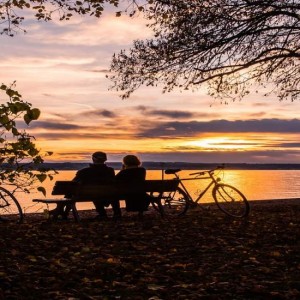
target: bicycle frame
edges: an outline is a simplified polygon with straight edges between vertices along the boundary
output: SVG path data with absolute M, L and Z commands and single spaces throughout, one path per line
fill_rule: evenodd
M 223 167 L 217 167 L 217 168 L 207 171 L 192 173 L 189 175 L 198 175 L 192 178 L 180 178 L 178 174 L 175 173 L 176 180 L 180 181 L 179 182 L 179 185 L 184 191 L 187 195 L 191 203 L 198 203 L 200 200 L 212 186 L 217 185 L 220 180 L 219 178 L 215 178 L 214 173 L 215 170 L 219 169 L 223 169 Z M 183 181 L 194 180 L 204 180 L 207 179 L 211 179 L 211 180 L 204 190 L 200 192 L 200 193 L 195 200 L 194 200 L 187 189 L 184 184 Z M 202 177 L 196 177 L 199 176 L 205 176 L 203 175 L 207 174 L 210 176 Z
M 179 185 L 178 189 L 166 197 L 165 198 L 165 204 L 172 207 L 172 200 L 174 208 L 178 207 L 178 216 L 185 213 L 189 204 L 192 206 L 196 206 L 211 187 L 212 189 L 212 197 L 220 210 L 230 217 L 242 218 L 248 216 L 250 207 L 244 194 L 235 187 L 220 181 L 222 179 L 214 172 L 217 170 L 224 169 L 224 166 L 219 166 L 213 169 L 189 174 L 193 178 L 182 178 L 177 174 L 181 169 L 168 169 L 164 172 L 167 174 L 172 174 L 175 176 L 174 180 L 177 180 Z M 183 182 L 189 180 L 209 180 L 208 184 L 203 191 L 200 191 L 198 196 L 194 200 Z M 202 209 L 208 209 L 210 206 L 201 206 Z M 174 209 L 175 213 L 176 209 Z

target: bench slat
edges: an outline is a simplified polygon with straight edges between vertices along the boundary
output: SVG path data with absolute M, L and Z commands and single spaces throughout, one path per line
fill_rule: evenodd
M 117 182 L 104 184 L 88 184 L 82 185 L 78 182 L 66 181 L 58 181 L 56 182 L 51 195 L 64 195 L 69 194 L 73 195 L 74 200 L 78 201 L 80 199 L 84 200 L 89 198 L 116 197 L 124 195 L 128 195 L 149 192 L 161 192 L 174 191 L 178 186 L 179 182 L 176 180 L 147 180 L 138 184 Z
M 64 203 L 70 203 L 73 201 L 69 199 L 33 199 L 32 202 L 39 202 L 49 204 Z

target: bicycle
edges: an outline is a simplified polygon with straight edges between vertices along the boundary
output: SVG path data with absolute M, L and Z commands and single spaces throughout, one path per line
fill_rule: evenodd
M 22 223 L 23 219 L 23 213 L 20 205 L 18 201 L 12 193 L 6 189 L 0 186 L 0 223 L 3 222 L 11 222 Z
M 174 192 L 164 193 L 161 199 L 161 204 L 164 214 L 168 216 L 180 216 L 186 213 L 189 207 L 197 205 L 206 192 L 212 187 L 212 195 L 215 202 L 219 209 L 229 216 L 239 218 L 246 217 L 250 211 L 250 205 L 243 193 L 236 188 L 228 184 L 222 183 L 220 178 L 215 175 L 215 171 L 218 170 L 224 169 L 224 166 L 219 166 L 210 170 L 192 173 L 188 175 L 194 176 L 191 178 L 180 178 L 177 173 L 181 171 L 181 169 L 166 169 L 164 174 L 172 174 L 175 176 L 174 180 L 178 180 L 179 182 L 178 188 Z M 210 179 L 209 183 L 203 191 L 199 193 L 196 199 L 193 199 L 183 182 L 187 180 L 203 180 L 205 179 Z

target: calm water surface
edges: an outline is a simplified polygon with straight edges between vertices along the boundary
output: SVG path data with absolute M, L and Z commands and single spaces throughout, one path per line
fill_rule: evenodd
M 280 199 L 289 198 L 300 198 L 300 170 L 225 170 L 218 174 L 222 181 L 236 187 L 242 191 L 248 200 Z M 46 205 L 33 203 L 31 200 L 35 198 L 43 198 L 44 196 L 40 193 L 34 192 L 36 193 L 26 194 L 21 193 L 16 195 L 25 212 L 41 212 L 47 207 Z M 44 185 L 47 191 L 47 198 L 55 198 L 51 195 L 51 191 L 56 180 L 71 180 L 77 171 L 60 171 L 53 181 L 47 181 Z M 196 197 L 199 191 L 203 190 L 208 183 L 208 180 L 197 180 L 193 181 L 185 181 L 184 183 L 188 189 L 192 197 Z M 162 172 L 158 170 L 147 170 L 147 179 L 162 179 Z M 78 209 L 88 209 L 93 208 L 93 205 L 89 203 L 78 203 Z M 209 190 L 201 202 L 212 202 L 211 192 Z M 188 178 L 189 174 L 196 171 L 184 170 L 180 172 L 181 178 Z M 164 175 L 164 179 L 171 179 L 173 175 Z

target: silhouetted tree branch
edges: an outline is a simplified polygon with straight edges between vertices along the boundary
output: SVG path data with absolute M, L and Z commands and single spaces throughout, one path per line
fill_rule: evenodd
M 266 95 L 272 92 L 276 93 L 280 100 L 289 98 L 293 101 L 299 98 L 300 65 L 299 67 L 300 45 L 299 35 L 300 31 L 300 0 L 264 0 L 260 1 L 242 0 L 149 0 L 145 10 L 145 14 L 149 21 L 148 25 L 153 31 L 154 37 L 149 40 L 136 40 L 129 51 L 122 51 L 118 54 L 114 55 L 111 67 L 112 74 L 110 78 L 113 82 L 113 88 L 123 92 L 122 97 L 125 98 L 142 85 L 155 86 L 159 83 L 163 83 L 163 92 L 169 92 L 176 88 L 184 90 L 198 88 L 205 83 L 208 87 L 208 93 L 216 97 L 240 99 L 249 93 L 249 87 L 254 84 L 268 89 Z
M 123 1 L 125 9 L 122 11 L 132 16 L 138 11 L 142 11 L 145 4 L 143 0 L 66 0 L 0 0 L 0 34 L 6 34 L 13 37 L 17 32 L 22 31 L 26 32 L 26 30 L 21 27 L 24 20 L 31 15 L 37 20 L 44 21 L 50 21 L 53 19 L 57 19 L 61 21 L 65 20 L 69 20 L 75 15 L 82 15 L 93 16 L 97 18 L 101 17 L 102 14 L 106 5 L 112 5 L 116 8 Z M 121 15 L 121 11 L 116 12 L 117 16 Z

